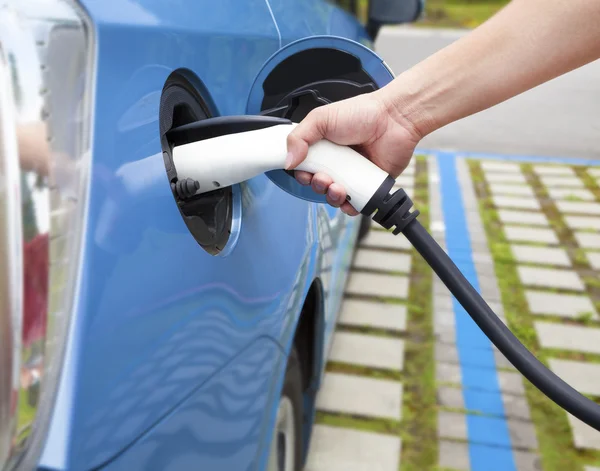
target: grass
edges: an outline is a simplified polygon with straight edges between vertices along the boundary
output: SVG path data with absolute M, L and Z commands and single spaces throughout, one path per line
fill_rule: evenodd
M 436 468 L 438 455 L 437 442 L 437 410 L 435 370 L 432 302 L 432 272 L 424 260 L 414 253 L 410 280 L 404 378 L 404 386 L 401 471 L 424 471 Z M 425 227 L 429 227 L 429 207 L 427 169 L 427 159 L 423 157 L 417 159 L 415 189 L 413 200 L 420 213 L 419 220 Z
M 490 242 L 490 247 L 495 263 L 495 269 L 509 326 L 515 334 L 542 362 L 547 363 L 548 356 L 554 356 L 555 351 L 542 349 L 539 344 L 533 326 L 533 317 L 529 311 L 522 286 L 518 277 L 515 263 L 509 250 L 498 216 L 489 196 L 489 189 L 484 181 L 481 169 L 477 162 L 471 160 L 469 164 L 479 199 L 480 212 L 485 229 Z M 535 425 L 539 443 L 542 467 L 546 471 L 556 471 L 568 469 L 574 471 L 581 471 L 584 465 L 598 460 L 598 453 L 577 451 L 574 447 L 572 440 L 572 434 L 565 412 L 525 380 L 526 395 L 531 409 L 532 419 Z M 545 212 L 561 239 L 565 233 L 565 226 L 561 220 L 544 206 Z M 535 189 L 543 203 L 547 195 L 538 181 Z M 530 167 L 522 165 L 524 172 L 532 181 L 533 173 Z M 562 352 L 562 356 L 570 354 Z
M 316 416 L 317 423 L 340 427 L 396 435 L 402 439 L 402 458 L 399 466 L 400 471 L 434 470 L 437 460 L 437 434 L 436 389 L 434 371 L 432 316 L 432 275 L 428 267 L 420 257 L 412 257 L 408 301 L 394 298 L 377 298 L 382 302 L 407 305 L 407 330 L 401 333 L 366 327 L 338 327 L 339 331 L 357 332 L 385 337 L 403 338 L 405 342 L 404 371 L 391 371 L 330 361 L 327 365 L 327 371 L 402 382 L 403 386 L 402 422 L 389 419 L 377 419 L 348 414 L 331 413 L 319 411 Z M 427 163 L 425 157 L 417 157 L 414 203 L 421 213 L 419 220 L 427 227 L 429 222 L 427 205 L 428 199 Z
M 420 21 L 416 24 L 419 26 L 438 27 L 461 28 L 475 28 L 499 11 L 502 7 L 508 3 L 509 0 L 426 0 L 426 4 L 425 13 Z

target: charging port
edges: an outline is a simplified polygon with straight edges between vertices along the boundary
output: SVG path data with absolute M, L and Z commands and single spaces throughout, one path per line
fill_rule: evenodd
M 166 169 L 176 203 L 182 217 L 188 229 L 199 245 L 212 255 L 218 255 L 224 250 L 231 236 L 234 211 L 234 196 L 232 187 L 222 188 L 206 194 L 194 196 L 193 183 L 183 182 L 178 181 L 172 157 L 172 146 L 167 137 L 167 133 L 173 128 L 211 117 L 210 109 L 197 89 L 184 73 L 174 72 L 168 78 L 162 92 L 159 115 L 161 143 Z

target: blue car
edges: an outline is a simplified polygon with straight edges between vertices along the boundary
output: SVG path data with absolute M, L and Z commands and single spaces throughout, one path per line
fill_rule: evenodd
M 300 470 L 307 456 L 318 391 L 356 241 L 369 227 L 358 218 L 347 217 L 283 171 L 270 172 L 235 186 L 184 199 L 178 191 L 176 169 L 172 166 L 173 129 L 214 116 L 257 114 L 300 120 L 315 106 L 378 89 L 393 79 L 390 69 L 370 50 L 380 25 L 413 21 L 422 9 L 418 0 L 371 0 L 365 25 L 355 16 L 356 2 L 309 0 L 12 0 L 0 3 L 0 470 Z

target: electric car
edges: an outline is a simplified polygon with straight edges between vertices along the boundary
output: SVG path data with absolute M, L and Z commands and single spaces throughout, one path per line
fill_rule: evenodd
M 371 49 L 380 25 L 414 21 L 422 8 L 418 0 L 371 0 L 366 25 L 356 18 L 356 3 L 315 0 L 7 0 L 0 5 L 0 469 L 87 470 L 300 470 L 307 456 L 317 394 L 356 241 L 367 226 L 329 206 L 283 171 L 273 171 L 234 186 L 183 199 L 172 160 L 173 129 L 214 116 L 258 114 L 301 120 L 313 107 L 377 89 L 392 80 L 392 72 Z

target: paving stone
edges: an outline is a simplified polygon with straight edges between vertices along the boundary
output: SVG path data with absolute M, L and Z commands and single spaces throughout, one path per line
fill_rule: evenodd
M 407 314 L 406 306 L 398 304 L 384 303 L 369 301 L 345 299 L 342 305 L 339 321 L 340 324 L 351 326 L 373 327 L 374 328 L 397 331 L 402 331 L 406 330 Z
M 502 396 L 505 415 L 508 417 L 515 418 L 522 420 L 529 421 L 531 420 L 531 415 L 529 405 L 526 398 L 522 396 L 518 396 L 506 394 L 503 394 Z
M 465 409 L 463 394 L 461 389 L 444 386 L 440 386 L 437 391 L 437 401 L 440 406 L 448 408 L 457 409 Z
M 600 177 L 600 168 L 588 168 L 587 170 L 588 174 L 589 174 L 594 177 Z
M 585 466 L 584 469 L 584 471 L 600 471 L 600 467 L 590 466 Z
M 600 354 L 600 328 L 586 327 L 549 322 L 535 321 L 534 325 L 541 346 L 545 348 L 553 348 L 588 353 Z
M 497 161 L 489 160 L 480 161 L 480 166 L 484 172 L 489 173 L 521 173 L 520 165 L 516 163 L 510 162 Z
M 567 413 L 568 421 L 572 430 L 574 443 L 575 447 L 581 449 L 591 449 L 600 450 L 600 433 L 585 423 L 576 418 L 570 414 Z
M 600 230 L 600 217 L 590 217 L 569 215 L 565 215 L 564 218 L 567 225 L 572 229 L 589 229 Z
M 515 368 L 501 352 L 494 348 L 494 355 L 496 363 L 497 368 L 507 369 L 514 370 Z M 500 314 L 499 313 L 495 311 L 498 315 Z
M 448 438 L 466 440 L 467 438 L 467 427 L 465 414 L 445 411 L 438 411 L 438 436 L 441 438 Z
M 513 394 L 524 396 L 525 392 L 522 375 L 520 373 L 504 371 L 498 371 L 497 374 L 499 386 L 501 391 L 508 393 Z
M 410 187 L 414 187 L 414 182 L 415 180 L 414 175 L 409 175 L 411 174 L 405 175 L 403 174 L 397 178 L 395 182 L 394 187 L 398 188 L 399 187 L 403 187 L 407 186 Z
M 517 271 L 522 284 L 529 286 L 553 288 L 556 289 L 565 289 L 579 291 L 584 291 L 585 287 L 582 280 L 575 271 L 523 266 L 518 266 Z
M 547 187 L 564 187 L 583 188 L 584 184 L 582 180 L 576 177 L 541 176 L 540 178 L 543 184 Z
M 572 168 L 565 166 L 540 165 L 535 165 L 533 168 L 534 172 L 539 175 L 570 176 L 575 177 L 576 175 Z
M 400 339 L 390 338 L 373 335 L 345 332 L 335 332 L 329 359 L 335 361 L 367 367 L 395 370 L 402 370 L 404 359 L 404 341 Z
M 437 382 L 442 383 L 456 384 L 459 385 L 461 384 L 461 373 L 460 366 L 456 364 L 444 363 L 437 363 L 436 366 L 436 376 Z
M 492 200 L 495 206 L 499 208 L 511 208 L 539 210 L 541 208 L 540 204 L 538 200 L 534 198 L 530 198 L 513 196 L 504 196 L 492 195 Z
M 326 373 L 323 385 L 317 399 L 317 408 L 324 411 L 360 415 L 360 416 L 400 420 L 401 416 L 402 396 L 402 384 L 394 381 L 336 373 Z
M 515 259 L 519 262 L 540 264 L 545 265 L 571 266 L 571 262 L 565 250 L 560 248 L 541 247 L 524 245 L 511 245 L 511 249 Z
M 407 273 L 410 271 L 411 261 L 411 257 L 409 254 L 399 253 L 395 253 L 378 250 L 360 248 L 357 252 L 353 262 L 353 267 L 358 268 L 394 272 L 402 272 Z
M 461 471 L 470 471 L 471 469 L 469 455 L 469 447 L 467 443 L 450 441 L 444 440 L 440 440 L 439 443 L 439 461 L 438 459 L 439 468 L 450 469 Z
M 392 249 L 407 250 L 411 248 L 411 245 L 404 235 L 400 234 L 396 236 L 387 231 L 377 230 L 371 230 L 361 243 L 361 246 L 366 247 Z
M 434 349 L 435 353 L 435 361 L 442 363 L 451 363 L 458 364 L 459 362 L 458 352 L 455 344 L 436 342 Z
M 583 314 L 587 313 L 591 313 L 594 319 L 598 318 L 596 311 L 590 299 L 586 296 L 553 293 L 541 291 L 527 290 L 525 294 L 531 314 L 546 315 L 553 315 L 568 318 L 577 318 Z
M 518 185 L 502 184 L 498 183 L 496 184 L 491 184 L 490 189 L 491 193 L 495 195 L 501 195 L 524 196 L 528 196 L 534 199 L 535 195 L 533 190 L 530 186 L 526 185 Z
M 583 248 L 590 249 L 600 249 L 600 234 L 596 233 L 586 232 L 574 232 L 574 236 L 579 246 Z
M 590 265 L 594 270 L 599 270 L 600 272 L 600 253 L 596 252 L 589 252 L 585 254 L 587 255 L 586 256 Z
M 314 426 L 309 455 L 304 470 L 309 471 L 363 471 L 367 469 L 382 471 L 396 471 L 400 462 L 401 450 L 401 441 L 398 437 L 377 433 L 361 431 L 338 427 L 333 427 L 319 424 Z
M 497 213 L 500 220 L 503 224 L 519 224 L 537 226 L 549 226 L 549 222 L 545 214 L 538 212 L 508 210 L 500 209 Z
M 595 197 L 593 193 L 586 189 L 580 189 L 558 188 L 549 188 L 548 192 L 551 198 L 558 200 L 579 200 L 594 201 Z
M 533 228 L 513 226 L 505 226 L 504 229 L 505 235 L 508 240 L 514 242 L 521 241 L 533 242 L 537 243 L 558 244 L 559 242 L 558 238 L 553 230 L 548 228 Z
M 600 364 L 558 359 L 553 358 L 549 360 L 550 368 L 560 377 L 578 391 L 584 394 L 588 394 L 596 396 L 600 396 Z
M 534 450 L 538 448 L 538 442 L 536 432 L 533 423 L 529 422 L 509 419 L 507 422 L 508 424 L 509 432 L 512 444 L 521 448 L 527 448 L 531 450 Z
M 516 467 L 516 471 L 543 471 L 541 459 L 536 453 L 519 450 L 513 450 L 513 454 Z
M 556 201 L 555 203 L 559 211 L 565 213 L 572 213 L 588 215 L 600 215 L 600 203 L 594 202 L 561 201 Z
M 406 299 L 408 295 L 408 277 L 388 275 L 352 272 L 350 276 L 346 290 L 347 293 L 356 295 L 375 296 Z
M 509 183 L 526 184 L 526 179 L 522 173 L 485 173 L 485 177 L 487 181 L 491 184 L 492 183 Z

